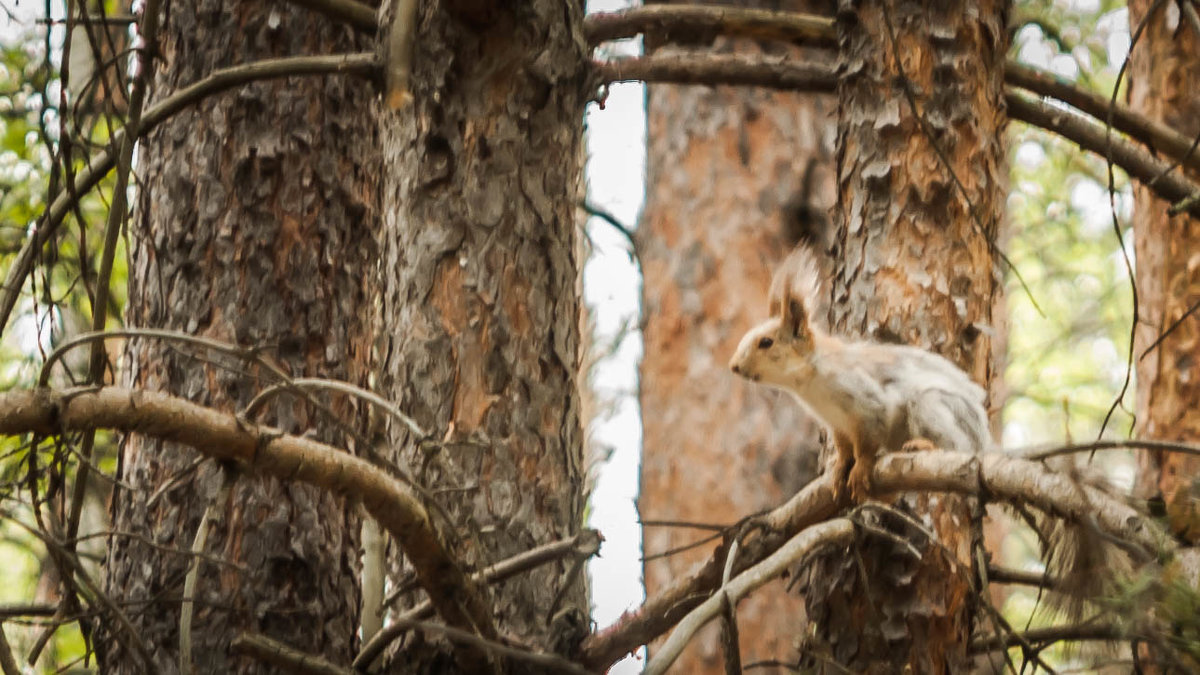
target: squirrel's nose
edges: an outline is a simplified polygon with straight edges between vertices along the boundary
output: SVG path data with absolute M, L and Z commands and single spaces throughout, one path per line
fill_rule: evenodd
M 739 367 L 736 363 L 732 364 L 731 365 L 731 370 L 736 374 L 741 374 L 741 371 Z

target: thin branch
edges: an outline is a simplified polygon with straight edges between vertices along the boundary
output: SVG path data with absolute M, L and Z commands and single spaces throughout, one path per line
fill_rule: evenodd
M 406 629 L 415 629 L 430 633 L 441 634 L 451 641 L 478 649 L 506 659 L 523 662 L 556 673 L 568 673 L 572 675 L 594 675 L 590 670 L 554 654 L 534 652 L 505 645 L 493 640 L 487 640 L 469 632 L 443 625 L 397 618 L 397 623 L 402 623 Z
M 1084 149 L 1104 157 L 1107 145 L 1105 127 L 1079 114 L 1011 92 L 1006 93 L 1009 117 L 1043 128 L 1074 142 Z M 1152 156 L 1129 140 L 1113 137 L 1111 141 L 1111 154 L 1113 162 L 1132 177 L 1146 185 L 1167 201 L 1175 202 L 1200 193 L 1200 186 L 1178 173 L 1166 173 L 1169 164 Z M 1194 206 L 1190 212 L 1200 216 L 1200 206 Z
M 1022 585 L 1053 588 L 1055 584 L 1054 580 L 1048 579 L 1045 573 L 1022 570 L 992 565 L 988 565 L 986 569 L 990 583 L 996 583 Z
M 1007 635 L 995 635 L 978 638 L 971 641 L 969 649 L 971 653 L 982 653 L 1017 646 L 1023 641 L 1033 644 L 1047 645 L 1055 642 L 1072 641 L 1111 641 L 1124 639 L 1129 637 L 1127 632 L 1116 626 L 1102 624 L 1088 623 L 1088 624 L 1045 627 Z
M 1023 454 L 1024 458 L 1034 461 L 1039 461 L 1062 455 L 1101 450 L 1122 449 L 1139 449 L 1172 452 L 1196 456 L 1200 456 L 1200 445 L 1196 445 L 1179 442 L 1145 439 L 1126 439 L 1122 440 L 1100 440 L 1084 443 L 1064 445 L 1044 450 Z
M 291 3 L 316 12 L 333 19 L 346 23 L 359 30 L 368 33 L 375 33 L 378 28 L 376 10 L 366 4 L 352 0 L 287 0 Z
M 37 381 L 39 387 L 48 387 L 51 372 L 55 363 L 63 358 L 68 351 L 85 344 L 92 344 L 113 338 L 147 337 L 161 340 L 179 342 L 193 345 L 248 361 L 252 360 L 261 365 L 281 380 L 288 380 L 287 375 L 268 360 L 261 357 L 259 349 L 252 347 L 244 347 L 222 341 L 168 329 L 138 328 L 122 328 L 103 331 L 82 333 L 60 343 L 46 358 L 41 367 Z
M 153 56 L 157 50 L 160 0 L 147 0 L 144 4 L 137 30 L 144 43 L 137 56 L 138 74 L 133 80 L 124 135 L 116 145 L 119 149 L 116 164 L 116 178 L 105 226 L 101 258 L 92 304 L 92 330 L 103 331 L 107 322 L 111 280 L 120 233 L 126 217 L 129 179 L 132 170 L 133 154 L 140 130 L 149 77 L 153 70 Z M 80 446 L 80 459 L 72 489 L 66 525 L 66 549 L 73 555 L 76 549 L 73 539 L 77 536 L 91 470 L 91 462 L 95 439 L 95 430 L 85 430 Z M 87 379 L 87 385 L 102 385 L 107 364 L 107 353 L 102 342 L 94 342 L 91 346 Z
M 0 395 L 0 434 L 40 433 L 47 435 L 80 429 L 113 428 L 189 445 L 210 457 L 242 463 L 249 472 L 269 474 L 285 480 L 297 480 L 361 500 L 366 510 L 397 538 L 439 614 L 451 625 L 477 629 L 487 636 L 495 635 L 490 607 L 485 603 L 475 583 L 469 579 L 432 526 L 428 512 L 406 487 L 364 460 L 353 457 L 335 447 L 250 423 L 167 394 L 106 387 L 100 390 L 76 389 L 57 392 L 44 389 L 11 391 Z
M 805 555 L 821 547 L 847 544 L 854 538 L 855 527 L 848 519 L 838 518 L 806 528 L 765 559 L 740 574 L 723 587 L 723 592 L 712 595 L 688 614 L 678 625 L 648 663 L 644 671 L 645 675 L 661 675 L 676 659 L 693 635 L 709 621 L 721 612 L 722 598 L 727 597 L 731 603 L 735 603 L 752 591 L 777 577 L 789 566 Z
M 194 538 L 190 553 L 192 554 L 184 580 L 179 622 L 179 665 L 181 674 L 195 672 L 192 660 L 192 631 L 196 592 L 202 565 L 201 557 L 213 524 L 220 521 L 232 487 L 236 480 L 236 472 L 232 467 L 222 466 L 222 482 L 218 492 L 212 496 L 203 513 Z
M 808 14 L 753 9 L 691 5 L 648 5 L 610 13 L 598 13 L 587 16 L 584 21 L 584 33 L 589 44 L 594 45 L 606 41 L 634 37 L 639 34 L 653 32 L 694 34 L 698 32 L 766 40 L 775 40 L 819 47 L 834 47 L 836 42 L 832 18 Z
M 60 564 L 68 568 L 62 571 L 63 574 L 78 577 L 80 585 L 90 593 L 98 603 L 102 605 L 120 630 L 115 633 L 128 639 L 130 647 L 147 668 L 152 668 L 154 663 L 148 648 L 141 635 L 133 626 L 125 612 L 94 582 L 88 572 L 80 563 L 77 556 L 67 551 L 59 542 L 39 528 L 31 527 L 5 513 L 1 515 L 39 539 Z M 3 406 L 4 395 L 0 395 L 0 407 Z
M 575 536 L 526 551 L 490 566 L 472 576 L 475 582 L 495 583 L 561 558 L 570 554 L 585 559 L 598 553 L 602 538 L 596 530 L 584 530 Z M 398 617 L 402 620 L 389 625 L 368 641 L 354 661 L 353 667 L 360 670 L 368 668 L 387 646 L 410 628 L 408 622 L 420 620 L 429 617 L 433 605 L 426 599 Z M 390 605 L 404 589 L 400 589 L 384 600 L 383 606 Z
M 300 75 L 347 74 L 370 76 L 378 70 L 378 60 L 374 52 L 333 56 L 297 57 L 264 60 L 215 71 L 204 79 L 173 94 L 145 111 L 139 133 L 144 135 L 179 111 L 209 96 L 253 81 Z M 10 267 L 0 290 L 0 335 L 4 330 L 18 299 L 22 287 L 36 260 L 37 254 L 55 233 L 77 200 L 68 191 L 58 195 L 48 208 L 46 219 L 25 243 Z M 92 158 L 87 167 L 75 176 L 75 194 L 83 195 L 96 186 L 116 164 L 112 151 L 104 151 Z M 113 136 L 113 145 L 119 147 L 125 133 L 122 129 Z
M 270 398 L 284 391 L 291 390 L 324 390 L 335 391 L 355 397 L 373 404 L 402 423 L 419 439 L 429 439 L 429 434 L 414 420 L 389 401 L 371 391 L 349 383 L 321 378 L 294 378 L 269 386 L 255 396 L 242 412 L 241 417 L 249 418 Z
M 21 675 L 22 671 L 17 663 L 3 629 L 3 623 L 0 621 L 0 670 L 5 675 Z
M 320 656 L 302 652 L 263 635 L 251 633 L 241 633 L 230 642 L 230 650 L 235 653 L 246 655 L 268 664 L 279 667 L 290 673 L 299 673 L 307 675 L 353 675 L 353 671 L 331 663 Z
M 633 229 L 623 223 L 610 212 L 585 200 L 580 206 L 588 215 L 596 217 L 606 222 L 620 233 L 629 242 L 631 256 L 635 255 L 637 251 L 637 247 L 636 236 Z
M 1093 488 L 1076 484 L 1069 476 L 1052 471 L 1040 463 L 995 452 L 978 454 L 937 451 L 912 454 L 902 453 L 881 456 L 872 480 L 877 492 L 925 491 L 973 494 L 988 493 L 990 500 L 1032 504 L 1044 512 L 1070 518 L 1086 514 L 1100 531 L 1128 544 L 1153 553 L 1173 551 L 1178 545 L 1157 524 L 1117 498 Z M 647 599 L 643 606 L 611 627 L 586 639 L 581 650 L 583 662 L 590 668 L 603 669 L 667 631 L 688 612 L 705 600 L 719 586 L 725 546 L 718 546 L 711 557 L 688 575 L 679 577 L 663 591 Z M 777 550 L 791 536 L 834 515 L 839 507 L 832 498 L 831 478 L 826 475 L 812 482 L 786 503 L 761 518 L 769 533 L 750 543 L 739 557 L 745 565 L 756 564 Z
M 814 62 L 802 63 L 780 56 L 743 55 L 739 54 L 655 54 L 647 56 L 617 59 L 593 63 L 601 84 L 630 81 L 658 82 L 680 84 L 758 86 L 774 89 L 809 92 L 832 92 L 837 84 L 836 71 L 832 65 Z

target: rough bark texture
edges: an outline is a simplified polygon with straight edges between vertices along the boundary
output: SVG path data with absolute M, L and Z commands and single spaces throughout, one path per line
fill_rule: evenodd
M 577 373 L 579 362 L 579 265 L 576 242 L 585 69 L 581 3 L 541 0 L 511 6 L 503 3 L 427 2 L 418 10 L 411 104 L 384 114 L 381 139 L 385 156 L 382 325 L 382 390 L 446 446 L 430 451 L 402 429 L 392 429 L 392 445 L 458 525 L 449 535 L 463 561 L 479 567 L 577 532 L 583 519 L 583 463 Z M 569 560 L 536 569 L 488 590 L 498 630 L 534 645 L 567 652 L 588 627 L 584 575 L 571 576 Z M 438 647 L 418 637 L 390 657 L 397 672 L 452 672 L 456 666 Z
M 1006 4 L 1002 2 L 926 3 L 880 0 L 840 4 L 837 20 L 842 61 L 838 117 L 839 241 L 831 316 L 840 333 L 921 346 L 948 357 L 986 387 L 992 372 L 989 333 L 994 298 L 1001 290 L 988 241 L 995 237 L 1004 203 L 1002 65 L 1005 52 Z M 968 668 L 967 645 L 974 609 L 970 591 L 974 576 L 972 507 L 963 500 L 942 495 L 903 495 L 896 505 L 912 513 L 938 536 L 933 543 L 908 528 L 906 533 L 923 551 L 919 561 L 885 538 L 867 537 L 855 548 L 820 560 L 806 588 L 816 652 L 823 652 L 853 672 L 963 672 Z M 920 122 L 904 87 L 912 90 Z M 956 187 L 951 171 L 961 182 L 965 195 Z
M 1140 315 L 1135 338 L 1135 352 L 1140 355 L 1200 301 L 1200 220 L 1186 215 L 1167 216 L 1168 205 L 1139 184 L 1135 186 L 1135 238 Z M 1130 88 L 1131 106 L 1148 118 L 1162 122 L 1188 137 L 1200 133 L 1200 94 L 1194 85 L 1200 81 L 1200 42 L 1188 21 L 1164 8 L 1146 21 L 1145 31 L 1131 54 Z M 1148 355 L 1137 360 L 1137 430 L 1139 437 L 1188 442 L 1200 442 L 1200 366 L 1196 363 L 1200 342 L 1200 314 L 1189 315 Z M 1165 502 L 1172 531 L 1192 543 L 1200 542 L 1200 458 L 1176 453 L 1144 451 L 1139 454 L 1138 490 L 1143 498 L 1161 495 Z M 1153 2 L 1142 0 L 1129 3 L 1131 30 L 1144 20 Z
M 172 329 L 244 345 L 258 345 L 290 375 L 330 377 L 365 385 L 370 347 L 365 282 L 374 248 L 376 155 L 368 84 L 339 77 L 264 81 L 209 100 L 163 124 L 140 144 L 138 213 L 130 226 L 129 325 Z M 357 518 L 345 500 L 306 486 L 245 475 L 216 507 L 206 552 L 239 567 L 202 564 L 196 591 L 192 635 L 195 672 L 269 672 L 271 668 L 228 652 L 229 641 L 241 631 L 260 632 L 292 646 L 345 664 L 352 657 L 357 623 Z M 251 1 L 231 4 L 206 0 L 198 3 L 171 3 L 164 12 L 162 60 L 156 61 L 151 101 L 160 99 L 212 70 L 265 57 L 367 50 L 367 41 L 320 16 L 287 5 Z M 165 547 L 189 550 L 204 511 L 221 481 L 221 471 L 209 462 L 148 504 L 149 497 L 190 466 L 197 455 L 184 447 L 134 436 L 125 443 L 121 478 L 137 488 L 114 496 L 114 529 L 138 533 Z M 180 599 L 188 557 L 155 549 L 130 537 L 113 538 L 106 584 L 153 652 L 157 672 L 177 673 Z M 193 358 L 186 347 L 136 338 L 128 346 L 128 384 L 153 391 L 167 391 L 228 412 L 243 408 L 270 377 L 252 363 Z M 312 429 L 318 439 L 346 446 L 348 437 L 338 426 L 359 426 L 360 407 L 340 397 L 325 397 L 337 421 L 285 394 L 266 406 L 261 419 L 295 434 Z M 108 672 L 145 672 L 144 666 L 123 648 L 101 655 Z
M 800 234 L 824 243 L 833 199 L 832 98 L 770 92 L 753 88 L 651 85 L 648 93 L 649 134 L 647 201 L 638 234 L 638 249 L 643 271 L 644 355 L 639 372 L 644 441 L 638 510 L 643 519 L 726 524 L 781 503 L 815 475 L 820 431 L 790 398 L 732 375 L 726 364 L 743 333 L 767 317 L 767 292 L 772 273 Z M 779 581 L 739 603 L 737 613 L 743 662 L 791 658 L 793 640 L 803 623 L 802 603 Z M 673 668 L 682 673 L 724 672 L 716 623 L 698 634 Z M 705 546 L 645 563 L 647 593 L 653 595 L 711 553 L 711 546 Z M 644 530 L 644 550 L 649 556 L 676 548 L 707 535 L 704 531 L 651 525 Z M 718 41 L 714 50 L 760 53 L 781 48 L 744 41 Z M 832 3 L 784 3 L 787 9 L 831 13 Z M 743 7 L 777 3 L 734 2 Z

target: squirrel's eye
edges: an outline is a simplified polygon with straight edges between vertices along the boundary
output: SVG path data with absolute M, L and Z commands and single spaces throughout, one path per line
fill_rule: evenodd
M 766 349 L 770 348 L 773 344 L 773 339 L 769 337 L 764 337 L 759 340 L 758 345 L 758 349 Z

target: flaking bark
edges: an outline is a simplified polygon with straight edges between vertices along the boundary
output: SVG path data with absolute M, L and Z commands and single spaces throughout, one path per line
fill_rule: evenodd
M 1007 4 L 1003 2 L 929 3 L 883 0 L 840 3 L 837 18 L 841 56 L 838 125 L 839 244 L 830 319 L 840 333 L 921 346 L 946 356 L 986 387 L 992 371 L 988 330 L 999 285 L 991 247 L 999 227 L 1004 199 L 1002 131 L 1005 123 L 1002 82 Z M 852 549 L 823 559 L 807 580 L 808 615 L 815 624 L 813 649 L 826 651 L 839 663 L 855 672 L 894 672 L 908 667 L 917 673 L 963 672 L 968 666 L 967 646 L 974 608 L 971 594 L 974 570 L 972 512 L 965 500 L 951 496 L 909 495 L 898 504 L 929 524 L 939 540 L 930 542 L 908 530 L 923 553 L 917 561 L 886 539 L 868 538 Z
M 391 447 L 437 497 L 458 527 L 445 533 L 462 562 L 476 568 L 578 532 L 584 515 L 582 439 L 576 376 L 579 363 L 579 267 L 576 246 L 583 107 L 586 76 L 581 3 L 543 0 L 517 5 L 430 1 L 417 10 L 410 104 L 380 113 L 384 156 L 381 325 L 382 390 L 446 446 L 433 450 L 401 429 L 391 429 Z M 570 558 L 481 590 L 492 605 L 497 630 L 546 649 L 568 652 L 587 630 L 588 608 L 583 574 L 572 576 Z M 457 667 L 446 648 L 417 638 L 386 657 L 393 668 L 410 672 L 452 672 Z M 402 598 L 404 606 L 420 598 Z
M 1183 214 L 1168 216 L 1169 204 L 1155 197 L 1154 192 L 1136 183 L 1134 226 L 1140 315 L 1135 337 L 1138 437 L 1188 442 L 1200 441 L 1200 369 L 1195 358 L 1200 347 L 1200 314 L 1185 315 L 1200 298 L 1200 269 L 1195 256 L 1200 247 L 1200 219 Z M 1130 105 L 1150 119 L 1164 123 L 1191 138 L 1200 132 L 1200 96 L 1194 84 L 1200 81 L 1200 37 L 1187 19 L 1164 8 L 1146 19 L 1153 2 L 1142 0 L 1128 3 L 1131 30 L 1146 20 L 1144 32 L 1130 55 Z M 1138 489 L 1143 499 L 1162 495 L 1172 529 L 1187 541 L 1200 543 L 1200 486 L 1194 481 L 1200 472 L 1200 457 L 1161 451 L 1141 451 L 1139 457 Z M 1140 356 L 1168 330 L 1172 331 L 1144 357 Z
M 244 345 L 259 345 L 291 375 L 333 377 L 365 386 L 369 351 L 365 281 L 374 246 L 375 143 L 368 113 L 372 92 L 359 81 L 337 76 L 299 78 L 249 84 L 164 122 L 142 142 L 138 169 L 142 180 L 135 217 L 130 226 L 130 283 L 127 322 L 134 326 L 171 328 Z M 243 566 L 238 570 L 205 565 L 200 568 L 193 629 L 193 662 L 196 672 L 268 672 L 268 666 L 229 653 L 229 642 L 242 630 L 254 631 L 337 662 L 349 662 L 356 640 L 358 518 L 343 498 L 290 482 L 247 476 L 238 478 L 227 503 L 215 506 L 219 524 L 209 533 L 207 552 Z M 151 91 L 155 102 L 215 69 L 262 58 L 304 53 L 358 52 L 371 48 L 354 30 L 285 4 L 203 2 L 170 5 L 163 13 L 162 40 Z M 212 462 L 149 506 L 148 497 L 191 464 L 196 454 L 186 447 L 133 435 L 126 441 L 121 478 L 138 489 L 114 495 L 114 528 L 142 532 L 159 544 L 187 550 L 219 477 Z M 156 551 L 130 538 L 114 538 L 107 563 L 109 593 L 130 606 L 132 619 L 153 652 L 160 673 L 178 672 L 179 598 L 188 558 Z M 243 363 L 202 361 L 148 338 L 129 341 L 127 384 L 153 391 L 165 391 L 231 412 L 245 406 L 263 383 L 263 374 Z M 290 433 L 311 430 L 319 440 L 348 444 L 338 423 L 360 428 L 361 406 L 338 396 L 326 399 L 339 419 L 330 420 L 292 396 L 280 396 L 264 412 L 262 418 Z M 108 672 L 135 672 L 137 664 L 118 649 L 101 655 Z

